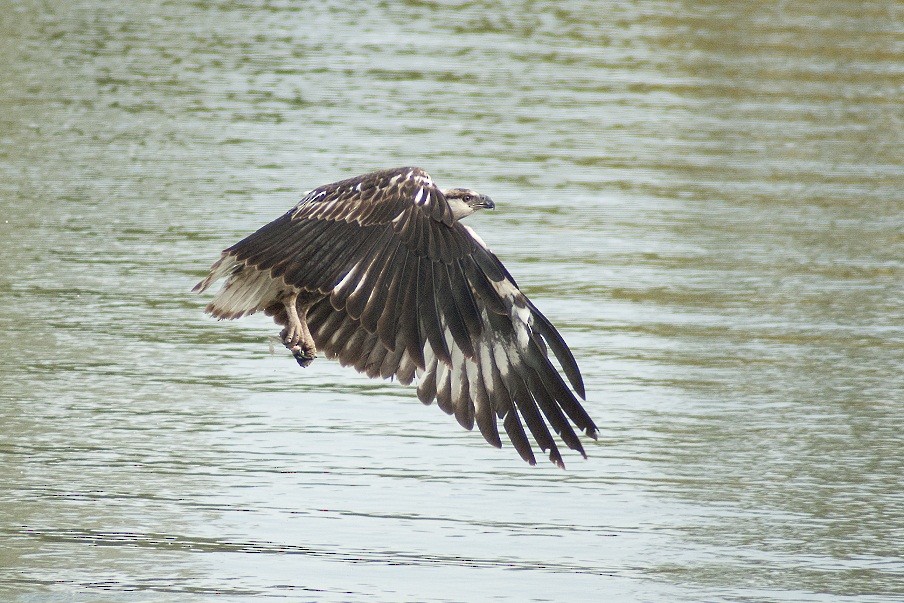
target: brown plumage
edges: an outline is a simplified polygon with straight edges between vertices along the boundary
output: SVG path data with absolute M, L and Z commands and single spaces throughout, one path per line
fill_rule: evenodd
M 262 310 L 283 326 L 282 339 L 302 366 L 308 366 L 318 351 L 371 377 L 396 378 L 405 385 L 418 378 L 417 395 L 425 405 L 433 402 L 469 430 L 476 423 L 486 441 L 500 448 L 497 417 L 520 456 L 533 465 L 536 461 L 523 425 L 555 464 L 564 466 L 550 426 L 567 446 L 587 457 L 571 423 L 595 439 L 597 428 L 575 395 L 585 398 L 584 386 L 575 358 L 555 328 L 523 294 L 505 267 L 472 230 L 458 221 L 478 209 L 495 207 L 489 198 L 464 188 L 440 191 L 426 172 L 413 166 L 371 173 L 313 189 L 290 211 L 224 251 L 207 277 L 192 290 L 202 292 L 221 276 L 227 281 L 205 310 L 217 318 L 236 318 Z M 571 390 L 549 359 L 547 349 L 552 350 L 571 386 Z

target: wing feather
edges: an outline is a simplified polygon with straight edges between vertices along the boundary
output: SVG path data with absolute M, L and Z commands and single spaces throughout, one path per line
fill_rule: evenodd
M 388 244 L 387 254 L 385 258 L 385 262 L 373 287 L 370 295 L 361 314 L 361 323 L 369 332 L 377 332 L 378 321 L 388 304 L 391 283 L 399 271 L 399 264 L 397 260 L 401 244 L 398 239 L 392 239 Z
M 577 397 L 586 398 L 584 383 L 574 356 L 554 326 L 519 289 L 512 275 L 472 230 L 454 220 L 450 206 L 427 173 L 415 168 L 398 168 L 330 184 L 311 191 L 292 210 L 224 251 L 208 277 L 195 288 L 201 290 L 225 275 L 228 282 L 212 304 L 229 301 L 227 317 L 263 308 L 280 325 L 288 322 L 281 296 L 288 289 L 311 292 L 297 303 L 308 304 L 307 321 L 316 345 L 325 355 L 372 377 L 395 378 L 407 385 L 417 376 L 417 396 L 425 405 L 433 402 L 469 430 L 476 424 L 487 443 L 502 446 L 497 421 L 501 420 L 508 439 L 525 462 L 536 463 L 529 436 L 560 467 L 563 462 L 552 431 L 570 448 L 586 455 L 574 426 L 595 438 L 597 428 Z M 551 351 L 565 377 L 550 360 Z
M 562 367 L 572 386 L 582 399 L 586 399 L 586 395 L 582 377 L 575 358 L 562 337 L 549 321 L 532 303 L 528 302 L 532 311 L 534 320 L 533 330 L 542 336 L 551 349 Z
M 342 311 L 340 320 L 335 330 L 328 334 L 329 339 L 323 347 L 326 354 L 332 357 L 338 357 L 340 361 L 345 364 L 344 359 L 343 352 L 345 348 L 359 330 L 355 321 L 349 320 L 346 314 Z M 316 344 L 320 347 L 320 342 L 315 338 Z
M 422 280 L 423 274 L 421 267 L 421 262 L 429 262 L 429 259 L 411 254 L 406 265 L 406 276 L 401 280 L 399 285 L 403 290 L 400 294 L 400 304 L 397 329 L 407 352 L 419 367 L 424 368 L 423 343 L 421 339 L 417 309 L 418 289 L 425 285 Z
M 555 432 L 560 436 L 568 447 L 579 452 L 586 459 L 586 454 L 580 441 L 558 403 L 536 370 L 530 367 L 525 367 L 524 374 L 525 380 L 538 406 Z
M 506 280 L 506 271 L 497 257 L 484 247 L 480 246 L 475 251 L 472 256 L 480 271 L 490 280 L 494 282 L 501 282 Z M 513 279 L 509 279 L 513 283 Z
M 256 269 L 263 271 L 268 271 L 272 278 L 280 280 L 288 285 L 293 278 L 297 278 L 310 273 L 317 266 L 316 257 L 312 257 L 315 261 L 306 261 L 302 258 L 316 256 L 319 251 L 325 252 L 329 250 L 317 246 L 318 240 L 325 232 L 327 228 L 322 228 L 315 239 L 310 242 L 306 241 L 296 242 L 291 246 L 287 246 L 287 251 L 291 254 L 284 257 L 264 257 L 258 265 L 249 264 Z M 288 273 L 296 276 L 287 276 Z
M 437 367 L 436 381 L 437 385 L 436 398 L 437 404 L 440 409 L 448 415 L 452 415 L 454 411 L 452 400 L 451 373 L 450 367 L 440 362 Z
M 465 363 L 462 349 L 455 347 L 452 352 L 453 360 L 450 372 L 451 400 L 455 417 L 461 426 L 469 430 L 473 429 L 474 419 L 474 407 L 471 397 L 467 372 L 467 368 L 470 363 Z
M 564 466 L 561 455 L 549 430 L 539 411 L 536 400 L 526 384 L 519 377 L 511 380 L 514 387 L 513 398 L 518 410 L 531 434 L 542 451 L 549 451 L 549 457 L 556 465 Z
M 499 435 L 491 399 L 487 392 L 482 371 L 482 364 L 479 357 L 476 364 L 468 365 L 467 371 L 469 382 L 469 389 L 473 402 L 475 420 L 481 433 L 486 441 L 499 449 L 502 445 Z M 482 353 L 478 347 L 477 355 L 482 357 Z
M 385 307 L 382 312 L 377 322 L 377 333 L 382 343 L 395 350 L 397 340 L 397 326 L 401 309 L 400 305 L 403 298 L 405 278 L 409 275 L 408 266 L 412 259 L 406 249 L 405 251 L 396 255 L 395 272 L 387 289 L 388 293 Z
M 536 465 L 536 460 L 520 419 L 516 410 L 513 408 L 503 417 L 503 426 L 510 440 L 522 459 L 532 465 Z
M 377 336 L 369 332 L 367 339 L 362 343 L 363 353 L 355 365 L 356 371 L 365 373 L 369 378 L 377 378 L 380 374 L 380 368 L 384 359 L 388 351 L 383 345 L 377 345 Z M 364 359 L 363 364 L 360 359 Z
M 364 227 L 360 229 L 351 226 L 350 236 L 351 242 L 346 241 L 346 246 L 341 248 L 334 262 L 324 262 L 319 270 L 311 273 L 312 284 L 319 284 L 321 291 L 330 292 L 348 273 L 352 269 L 359 259 L 369 252 L 368 246 L 372 241 L 371 237 L 375 237 L 382 233 L 384 229 L 377 227 Z
M 432 354 L 432 350 L 429 350 L 425 359 L 425 370 L 420 372 L 418 379 L 417 394 L 420 401 L 426 405 L 430 405 L 436 397 L 437 389 L 437 376 L 439 361 L 437 357 Z
M 246 260 L 246 264 L 260 270 L 270 270 L 271 275 L 275 278 L 281 277 L 288 271 L 293 271 L 299 266 L 307 265 L 311 267 L 316 266 L 326 252 L 330 252 L 329 242 L 342 239 L 334 235 L 338 234 L 334 225 L 324 222 L 313 222 L 310 226 L 301 223 L 299 231 L 295 231 L 294 224 L 287 227 L 293 238 L 285 243 L 281 248 L 268 247 Z
M 374 291 L 381 276 L 387 272 L 387 259 L 395 249 L 391 244 L 394 240 L 389 230 L 383 230 L 373 246 L 373 256 L 362 273 L 351 280 L 354 282 L 354 289 L 345 301 L 345 308 L 351 317 L 356 319 L 360 318 L 371 295 Z
M 254 233 L 246 237 L 224 250 L 223 253 L 235 256 L 240 261 L 245 261 L 248 256 L 258 252 L 278 242 L 283 243 L 287 234 L 292 232 L 287 227 L 291 221 L 291 212 L 288 212 L 259 229 Z
M 498 314 L 506 314 L 507 312 L 504 303 L 492 285 L 486 273 L 479 268 L 473 256 L 464 256 L 461 261 L 461 265 L 464 271 L 465 276 L 473 289 L 476 296 L 482 304 L 486 306 L 492 312 Z
M 388 240 L 391 233 L 383 228 L 366 234 L 359 233 L 368 239 L 366 243 L 359 248 L 357 253 L 348 261 L 351 265 L 338 283 L 334 283 L 330 296 L 331 302 L 336 309 L 348 308 L 349 297 L 363 285 L 372 265 L 379 255 L 385 251 L 385 244 Z M 383 267 L 378 267 L 373 271 L 377 271 Z
M 477 304 L 471 287 L 466 278 L 461 263 L 457 260 L 446 266 L 452 288 L 453 298 L 466 327 L 468 334 L 468 343 L 479 337 L 482 331 L 481 311 Z M 467 346 L 461 346 L 466 350 L 467 355 Z M 473 351 L 469 356 L 473 356 Z
M 395 349 L 389 350 L 382 363 L 380 369 L 380 374 L 383 379 L 388 379 L 400 372 L 400 369 L 404 355 L 404 346 L 394 346 Z M 383 345 L 381 340 L 379 345 Z
M 436 263 L 426 259 L 423 263 L 423 286 L 418 289 L 418 313 L 421 323 L 421 330 L 430 346 L 433 354 L 448 365 L 452 362 L 450 352 L 446 342 L 436 302 Z
M 404 353 L 399 364 L 399 369 L 396 375 L 400 383 L 404 385 L 410 385 L 413 381 L 415 377 L 417 369 L 418 368 L 415 362 L 409 354 Z
M 294 227 L 290 227 L 292 216 L 288 213 L 271 223 L 275 226 L 271 232 L 264 232 L 254 238 L 248 237 L 244 242 L 240 242 L 225 251 L 235 250 L 236 259 L 263 270 L 271 269 L 275 263 L 282 259 L 288 259 L 304 252 L 307 246 L 324 230 L 325 224 L 313 221 L 300 224 Z
M 458 303 L 461 293 L 457 288 L 461 284 L 454 279 L 454 274 L 450 274 L 450 266 L 441 263 L 438 267 L 440 280 L 437 289 L 437 304 L 443 308 L 446 324 L 456 346 L 464 350 L 467 357 L 473 358 L 474 352 L 464 317 Z

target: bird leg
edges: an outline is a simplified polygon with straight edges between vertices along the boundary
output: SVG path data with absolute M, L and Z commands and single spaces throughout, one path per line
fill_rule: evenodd
M 309 303 L 298 306 L 298 292 L 296 291 L 287 296 L 283 301 L 287 315 L 288 323 L 281 333 L 280 336 L 285 346 L 292 351 L 293 355 L 300 366 L 305 367 L 309 365 L 316 356 L 316 346 L 306 322 Z

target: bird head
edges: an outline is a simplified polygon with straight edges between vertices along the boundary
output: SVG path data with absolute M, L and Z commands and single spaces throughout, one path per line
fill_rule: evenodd
M 454 188 L 443 191 L 443 194 L 453 212 L 453 216 L 456 221 L 470 215 L 480 209 L 495 209 L 495 204 L 488 196 L 480 194 L 470 189 L 458 188 Z

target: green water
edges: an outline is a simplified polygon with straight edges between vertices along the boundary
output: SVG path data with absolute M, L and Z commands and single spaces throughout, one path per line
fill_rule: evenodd
M 155 600 L 259 597 L 340 601 L 571 600 L 654 601 L 897 601 L 904 595 L 904 160 L 904 10 L 900 2 L 721 3 L 481 2 L 335 3 L 38 2 L 3 3 L 0 20 L 0 594 L 11 600 Z M 467 186 L 493 197 L 499 209 L 468 219 L 572 346 L 585 375 L 589 410 L 602 430 L 586 461 L 566 455 L 567 471 L 523 465 L 511 447 L 497 451 L 401 386 L 366 379 L 323 358 L 302 372 L 286 354 L 270 355 L 266 337 L 279 330 L 262 316 L 221 324 L 201 314 L 206 300 L 188 292 L 223 248 L 291 207 L 305 189 L 366 171 L 405 164 L 424 166 L 442 187 Z

